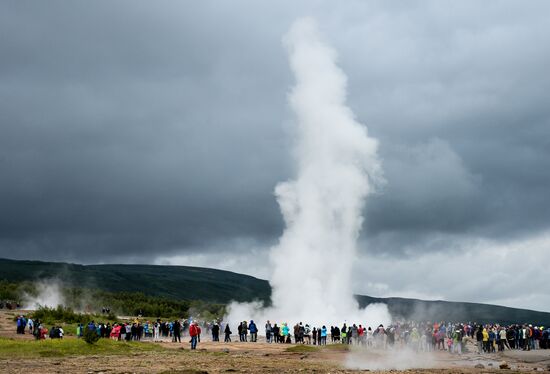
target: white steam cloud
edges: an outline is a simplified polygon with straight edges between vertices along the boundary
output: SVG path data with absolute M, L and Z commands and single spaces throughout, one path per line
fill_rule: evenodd
M 357 240 L 362 224 L 362 213 L 367 195 L 372 191 L 374 184 L 381 179 L 381 168 L 377 153 L 377 140 L 368 136 L 367 128 L 356 121 L 352 112 L 346 105 L 346 76 L 336 64 L 336 52 L 322 41 L 313 19 L 305 18 L 296 21 L 284 39 L 291 67 L 297 81 L 289 96 L 289 102 L 296 116 L 296 136 L 295 155 L 297 163 L 297 177 L 293 180 L 278 184 L 275 191 L 286 226 L 278 245 L 272 248 L 270 257 L 273 271 L 270 281 L 272 288 L 272 307 L 263 311 L 258 304 L 234 304 L 230 306 L 229 321 L 235 322 L 253 317 L 261 321 L 266 319 L 292 323 L 301 321 L 317 324 L 339 324 L 345 321 L 370 324 L 389 323 L 390 317 L 386 305 L 372 305 L 361 311 L 352 293 L 352 279 Z
M 65 300 L 61 291 L 62 287 L 58 281 L 50 279 L 51 280 L 44 280 L 36 283 L 37 296 L 26 294 L 23 295 L 24 304 L 24 309 L 31 310 L 35 310 L 41 307 L 47 307 L 54 308 L 60 305 L 64 305 Z

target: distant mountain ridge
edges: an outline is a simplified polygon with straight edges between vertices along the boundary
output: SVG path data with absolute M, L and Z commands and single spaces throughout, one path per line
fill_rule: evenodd
M 142 292 L 147 295 L 160 296 L 181 300 L 200 300 L 219 303 L 227 303 L 233 300 L 240 302 L 258 300 L 270 303 L 271 288 L 268 281 L 237 273 L 209 268 L 182 266 L 148 265 L 82 265 L 66 263 L 0 259 L 0 279 L 12 282 L 33 281 L 53 278 L 58 279 L 68 287 L 95 288 L 113 292 Z M 356 297 L 361 307 L 374 303 L 387 303 L 390 313 L 396 318 L 439 321 L 474 321 L 480 323 L 496 322 L 505 324 L 516 323 L 530 323 L 546 326 L 550 325 L 550 313 L 485 304 L 460 302 L 430 301 L 402 298 L 380 298 L 358 295 Z

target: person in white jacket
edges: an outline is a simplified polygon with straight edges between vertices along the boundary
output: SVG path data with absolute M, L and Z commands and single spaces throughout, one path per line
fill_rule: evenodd
M 160 323 L 157 321 L 154 325 L 154 341 L 156 342 L 160 341 Z

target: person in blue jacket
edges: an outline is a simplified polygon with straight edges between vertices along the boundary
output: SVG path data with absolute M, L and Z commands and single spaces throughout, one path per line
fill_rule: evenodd
M 257 334 L 258 330 L 256 325 L 252 319 L 249 324 L 248 329 L 250 331 L 251 337 L 251 342 L 256 342 L 257 340 Z
M 326 326 L 323 325 L 321 329 L 321 340 L 320 344 L 322 345 L 326 345 L 327 343 L 327 330 Z

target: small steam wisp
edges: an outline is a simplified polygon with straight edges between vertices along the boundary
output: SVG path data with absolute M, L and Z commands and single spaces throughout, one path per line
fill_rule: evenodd
M 377 141 L 368 135 L 367 128 L 355 120 L 354 115 L 346 103 L 346 76 L 336 64 L 336 52 L 322 41 L 313 20 L 306 18 L 295 21 L 284 41 L 296 82 L 289 96 L 290 105 L 296 116 L 296 138 L 295 151 L 297 174 L 295 179 L 278 184 L 275 191 L 286 227 L 278 245 L 272 248 L 270 257 L 273 273 L 270 281 L 272 288 L 272 307 L 263 310 L 258 304 L 230 304 L 229 322 L 235 322 L 253 318 L 261 321 L 266 319 L 292 323 L 301 321 L 317 324 L 339 324 L 348 321 L 373 325 L 391 321 L 385 304 L 372 305 L 363 310 L 359 308 L 352 291 L 352 271 L 356 254 L 356 242 L 363 222 L 362 213 L 366 198 L 382 175 L 377 152 Z

